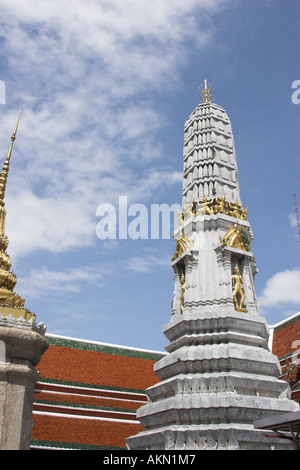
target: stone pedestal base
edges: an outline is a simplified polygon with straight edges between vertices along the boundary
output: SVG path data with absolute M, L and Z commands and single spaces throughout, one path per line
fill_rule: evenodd
M 278 360 L 268 349 L 267 344 L 268 331 L 265 322 L 261 317 L 234 311 L 229 314 L 221 313 L 190 314 L 171 319 L 170 323 L 164 328 L 164 332 L 171 342 L 167 348 L 169 353 L 153 366 L 161 381 L 146 391 L 150 402 L 138 410 L 137 416 L 145 431 L 126 440 L 128 448 L 134 450 L 184 450 L 241 449 L 245 450 L 276 449 L 293 449 L 292 444 L 288 440 L 264 436 L 262 432 L 254 429 L 253 421 L 281 413 L 299 410 L 298 404 L 290 399 L 290 389 L 287 383 L 277 378 L 280 372 Z
M 247 429 L 236 424 L 231 424 L 215 426 L 206 428 L 205 426 L 174 426 L 163 429 L 143 432 L 127 440 L 128 449 L 134 450 L 147 450 L 186 451 L 219 450 L 294 450 L 293 444 L 285 439 L 280 439 L 276 437 L 269 437 L 250 427 Z
M 2 355 L 0 365 L 0 450 L 29 450 L 30 446 L 30 439 L 32 424 L 32 416 L 33 394 L 35 382 L 38 380 L 38 373 L 34 367 L 39 361 L 41 356 L 48 347 L 48 343 L 45 337 L 42 329 L 25 326 L 0 326 L 0 339 L 2 346 Z M 2 356 L 4 351 L 5 357 Z

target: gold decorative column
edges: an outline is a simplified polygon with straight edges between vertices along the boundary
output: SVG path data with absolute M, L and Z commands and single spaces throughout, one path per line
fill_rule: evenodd
M 24 308 L 25 300 L 14 292 L 14 288 L 17 282 L 17 279 L 15 275 L 11 270 L 11 261 L 9 256 L 6 251 L 9 243 L 8 239 L 5 233 L 5 223 L 6 213 L 4 200 L 10 162 L 14 141 L 15 141 L 21 113 L 21 110 L 12 136 L 10 145 L 0 176 L 0 313 L 5 319 L 8 315 L 12 315 L 15 319 L 22 318 L 27 322 L 31 320 L 35 320 L 35 315 L 28 310 Z
M 36 316 L 24 307 L 25 300 L 13 291 L 18 279 L 11 270 L 11 261 L 6 251 L 8 244 L 8 239 L 5 233 L 5 221 L 6 213 L 4 199 L 12 150 L 18 128 L 21 112 L 20 113 L 11 140 L 10 146 L 0 175 L 0 340 L 2 353 L 0 359 L 0 450 L 28 450 L 30 446 L 30 438 L 32 426 L 32 413 L 34 386 L 39 376 L 35 367 L 48 346 L 45 336 L 45 328 L 43 323 L 36 325 Z

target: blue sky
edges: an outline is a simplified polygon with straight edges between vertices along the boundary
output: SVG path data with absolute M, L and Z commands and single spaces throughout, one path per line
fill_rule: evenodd
M 26 307 L 36 314 L 38 322 L 43 321 L 48 333 L 162 351 L 167 343 L 161 328 L 170 320 L 173 286 L 173 273 L 170 262 L 175 247 L 173 239 L 99 240 L 96 234 L 98 205 L 108 203 L 117 206 L 119 195 L 127 196 L 129 204 L 137 203 L 147 205 L 181 203 L 183 134 L 184 121 L 199 103 L 198 88 L 206 77 L 213 87 L 215 102 L 225 108 L 232 122 L 237 158 L 242 204 L 250 209 L 248 216 L 254 235 L 252 246 L 259 270 L 256 280 L 256 292 L 260 302 L 260 311 L 271 325 L 300 310 L 299 267 L 299 241 L 295 217 L 294 192 L 300 205 L 299 178 L 299 105 L 292 102 L 293 82 L 300 80 L 299 59 L 299 21 L 300 5 L 298 0 L 135 0 L 0 0 L 0 80 L 5 83 L 5 103 L 0 104 L 0 152 L 4 161 L 19 109 L 23 110 L 12 159 L 6 195 L 8 249 L 18 281 L 15 291 L 26 299 Z

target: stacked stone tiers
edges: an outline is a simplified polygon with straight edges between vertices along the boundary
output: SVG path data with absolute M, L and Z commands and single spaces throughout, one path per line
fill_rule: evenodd
M 290 389 L 287 383 L 278 379 L 281 372 L 278 360 L 268 349 L 268 329 L 265 321 L 258 312 L 254 281 L 257 272 L 256 263 L 251 250 L 253 235 L 247 216 L 248 210 L 244 210 L 241 202 L 236 159 L 231 123 L 224 109 L 206 100 L 197 106 L 186 122 L 184 131 L 182 212 L 179 216 L 179 224 L 173 235 L 177 245 L 171 263 L 175 276 L 171 318 L 162 331 L 170 342 L 166 349 L 169 353 L 155 365 L 154 369 L 161 382 L 146 390 L 150 402 L 138 410 L 137 416 L 145 431 L 126 440 L 130 450 L 172 450 L 233 449 L 282 449 L 293 448 L 289 441 L 274 436 L 270 438 L 254 428 L 254 421 L 274 415 L 298 410 L 298 404 L 290 399 Z M 200 210 L 195 209 L 200 202 Z
M 256 316 L 236 312 L 230 315 L 213 313 L 200 315 L 192 314 L 179 318 L 172 318 L 163 330 L 170 342 L 166 349 L 170 352 L 156 364 L 154 370 L 162 381 L 146 391 L 150 402 L 138 410 L 138 418 L 146 431 L 128 440 L 129 448 L 140 449 L 190 450 L 213 449 L 285 449 L 289 446 L 285 440 L 263 436 L 260 431 L 254 429 L 253 424 L 254 420 L 280 413 L 297 410 L 299 406 L 289 398 L 289 388 L 285 382 L 277 379 L 280 370 L 276 356 L 270 353 L 267 346 L 268 330 L 264 320 Z

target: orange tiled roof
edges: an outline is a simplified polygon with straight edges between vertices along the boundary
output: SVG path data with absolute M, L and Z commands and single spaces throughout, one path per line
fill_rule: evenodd
M 49 338 L 50 344 L 48 349 L 42 357 L 40 362 L 37 366 L 41 376 L 48 379 L 97 385 L 133 389 L 143 390 L 159 380 L 153 372 L 153 364 L 158 361 L 159 355 L 142 352 L 138 350 L 134 351 L 112 346 L 95 346 L 94 349 L 83 349 L 83 347 L 90 344 L 73 341 L 59 340 L 54 341 Z
M 136 419 L 136 410 L 148 401 L 144 389 L 160 381 L 153 371 L 153 364 L 166 354 L 99 343 L 88 342 L 60 337 L 47 336 L 50 345 L 37 366 L 41 376 L 35 387 L 33 413 L 32 448 L 51 448 L 102 449 L 125 448 L 125 438 L 142 431 L 142 427 Z
M 126 448 L 125 440 L 128 436 L 135 435 L 143 429 L 138 422 L 132 423 L 102 420 L 78 418 L 61 416 L 56 416 L 49 414 L 45 417 L 45 415 L 34 414 L 34 426 L 32 432 L 32 439 L 35 447 L 81 449 L 122 448 Z
M 138 409 L 145 401 L 145 396 L 143 395 L 138 396 L 134 402 L 133 399 L 133 395 L 128 393 L 124 396 L 114 393 L 107 394 L 102 391 L 91 390 L 89 395 L 86 390 L 80 391 L 78 389 L 70 387 L 56 386 L 46 384 L 37 383 L 35 389 L 35 403 L 49 403 L 56 404 L 67 403 L 75 406 L 79 404 L 92 407 L 107 407 L 115 409 L 124 409 L 132 411 Z
M 283 357 L 286 355 L 293 354 L 295 351 L 295 342 L 299 340 L 298 336 L 300 333 L 300 314 L 289 319 L 285 322 L 281 322 L 277 327 L 275 324 L 273 336 L 272 352 L 279 358 Z
M 300 379 L 300 370 L 298 360 L 300 353 L 300 313 L 299 313 L 289 318 L 285 321 L 283 321 L 273 327 L 274 329 L 272 343 L 272 352 L 279 358 L 281 369 L 281 374 L 279 378 L 285 380 L 290 384 L 291 390 L 291 398 L 300 403 L 299 383 Z

